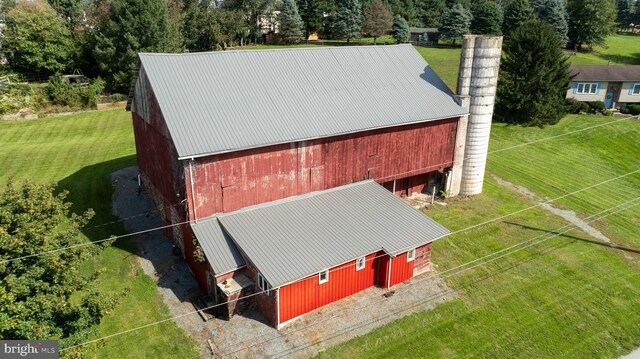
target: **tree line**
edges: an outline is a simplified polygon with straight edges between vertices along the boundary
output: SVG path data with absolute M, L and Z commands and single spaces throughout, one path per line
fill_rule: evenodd
M 491 34 L 508 36 L 524 22 L 537 18 L 551 25 L 560 37 L 561 45 L 576 48 L 603 44 L 605 39 L 616 27 L 625 28 L 632 22 L 640 23 L 640 1 L 632 0 L 404 0 L 83 0 L 43 0 L 14 2 L 6 0 L 1 9 L 5 24 L 1 44 L 1 51 L 11 71 L 22 73 L 70 71 L 77 68 L 92 77 L 103 77 L 109 91 L 127 93 L 138 52 L 161 52 L 208 51 L 260 42 L 262 29 L 276 13 L 280 41 L 290 43 L 301 41 L 316 33 L 325 39 L 342 39 L 348 42 L 364 35 L 376 38 L 391 32 L 399 43 L 409 40 L 409 26 L 438 28 L 442 38 L 455 42 L 465 33 Z

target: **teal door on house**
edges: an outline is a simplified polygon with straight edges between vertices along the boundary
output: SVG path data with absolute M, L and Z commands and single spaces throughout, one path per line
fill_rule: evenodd
M 613 102 L 614 92 L 612 91 L 607 91 L 605 99 L 605 107 L 608 108 L 612 108 L 613 106 Z

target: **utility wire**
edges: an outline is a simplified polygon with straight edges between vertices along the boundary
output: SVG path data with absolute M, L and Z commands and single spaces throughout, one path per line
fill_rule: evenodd
M 152 326 L 170 321 L 176 319 L 195 314 L 202 311 L 212 309 L 223 305 L 227 305 L 227 301 L 223 303 L 220 303 L 197 310 L 151 323 L 134 328 L 119 332 L 89 341 L 74 345 L 66 348 L 60 349 L 60 352 L 86 345 L 99 341 L 117 336 L 139 330 Z M 228 302 L 234 302 L 246 299 L 262 293 L 269 292 L 264 290 L 246 296 L 240 297 Z M 345 269 L 351 267 L 351 264 L 334 269 L 336 270 Z M 374 257 L 368 260 L 373 260 L 379 256 Z M 599 219 L 605 218 L 607 215 L 600 217 Z M 640 199 L 640 197 L 636 197 L 634 200 Z M 575 225 L 572 229 L 578 228 Z M 472 262 L 477 262 L 477 260 L 473 260 Z M 553 237 L 560 235 L 561 234 L 557 234 Z M 498 220 L 503 217 L 498 217 Z M 613 214 L 618 212 L 614 212 Z

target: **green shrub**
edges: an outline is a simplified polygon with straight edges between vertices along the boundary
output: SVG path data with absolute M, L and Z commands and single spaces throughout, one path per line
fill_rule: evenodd
M 601 112 L 605 110 L 606 108 L 604 102 L 600 101 L 593 101 L 595 102 L 590 102 L 588 103 L 591 110 L 591 112 Z
M 625 106 L 626 107 L 621 107 L 619 110 L 620 113 L 625 114 L 629 114 L 630 112 L 629 108 Z
M 579 104 L 578 109 L 576 113 L 587 113 L 589 112 L 591 107 L 590 107 L 588 103 L 584 102 L 579 102 Z
M 48 105 L 67 107 L 72 110 L 89 109 L 96 109 L 98 97 L 103 90 L 105 84 L 103 80 L 99 79 L 92 81 L 88 86 L 84 86 L 68 83 L 61 75 L 55 75 L 50 78 L 48 83 L 44 90 L 49 104 L 42 104 L 44 108 Z
M 613 111 L 608 109 L 606 109 L 601 113 L 605 116 L 613 116 Z
M 569 98 L 565 100 L 565 104 L 567 113 L 570 113 L 575 114 L 579 113 L 579 102 L 574 98 Z
M 118 102 L 126 100 L 127 96 L 123 94 L 117 93 L 113 93 L 115 94 L 111 94 L 110 97 L 112 103 Z
M 632 105 L 628 106 L 629 112 L 631 115 L 635 116 L 640 115 L 640 105 L 638 104 L 634 105 Z

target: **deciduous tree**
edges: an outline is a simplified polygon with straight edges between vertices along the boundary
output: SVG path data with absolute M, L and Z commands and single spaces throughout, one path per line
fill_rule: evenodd
M 23 339 L 61 339 L 61 346 L 69 346 L 87 338 L 91 327 L 99 322 L 101 317 L 115 305 L 116 292 L 111 296 L 106 296 L 95 291 L 89 286 L 100 272 L 83 276 L 80 271 L 80 264 L 96 253 L 97 247 L 86 246 L 39 255 L 39 253 L 80 244 L 84 241 L 80 230 L 94 214 L 91 210 L 80 216 L 69 213 L 70 203 L 65 202 L 66 192 L 55 195 L 53 187 L 27 182 L 16 184 L 10 179 L 0 192 L 0 260 L 9 260 L 19 257 L 27 258 L 0 263 L 0 338 Z
M 408 23 L 401 15 L 396 15 L 393 22 L 393 37 L 396 39 L 397 43 L 403 43 L 408 41 L 410 37 L 410 32 Z
M 376 44 L 377 38 L 389 32 L 391 28 L 393 20 L 391 15 L 386 7 L 381 0 L 373 0 L 365 10 L 365 22 L 362 30 L 374 38 L 374 45 Z
M 440 27 L 442 18 L 444 14 L 447 10 L 447 6 L 445 0 L 420 0 L 416 2 L 416 6 L 417 18 L 421 21 L 424 26 L 429 27 L 436 28 Z
M 471 18 L 472 18 L 468 11 L 466 11 L 461 4 L 456 4 L 447 11 L 443 17 L 441 26 L 439 29 L 442 38 L 453 40 L 454 42 L 465 34 L 468 34 L 470 30 Z
M 63 18 L 46 2 L 21 2 L 9 8 L 6 13 L 5 23 L 7 27 L 2 31 L 3 37 L 1 50 L 10 67 L 16 71 L 24 73 L 47 71 L 62 71 L 68 67 L 72 50 L 72 46 L 70 33 Z
M 562 51 L 559 38 L 553 28 L 548 24 L 539 20 L 535 20 L 526 23 L 516 30 L 506 42 L 504 47 L 497 92 L 496 111 L 496 119 L 501 122 L 520 124 L 526 126 L 541 126 L 557 123 L 565 113 L 564 99 L 570 78 L 568 59 Z
M 346 39 L 348 44 L 352 39 L 361 37 L 362 15 L 361 6 L 358 0 L 338 0 L 336 3 L 336 10 L 335 21 L 333 27 L 333 37 L 340 39 Z
M 475 3 L 472 8 L 473 16 L 470 29 L 472 33 L 477 34 L 500 35 L 502 34 L 503 15 L 502 7 L 492 0 L 482 0 L 482 1 Z
M 284 0 L 283 3 L 282 9 L 278 17 L 279 26 L 281 35 L 285 41 L 291 43 L 297 42 L 303 37 L 303 28 L 304 24 L 298 12 L 298 8 L 295 0 Z
M 298 7 L 300 15 L 304 24 L 304 36 L 307 40 L 311 34 L 320 32 L 326 24 L 328 17 L 324 14 L 330 14 L 335 4 L 332 0 L 298 0 Z
M 528 0 L 512 0 L 505 6 L 504 13 L 504 19 L 502 29 L 504 35 L 508 36 L 524 23 L 534 19 L 534 12 Z
M 615 0 L 569 0 L 567 9 L 569 14 L 569 30 L 568 34 L 571 44 L 581 49 L 582 45 L 594 46 L 595 45 L 605 45 L 606 38 L 615 31 L 616 9 Z

